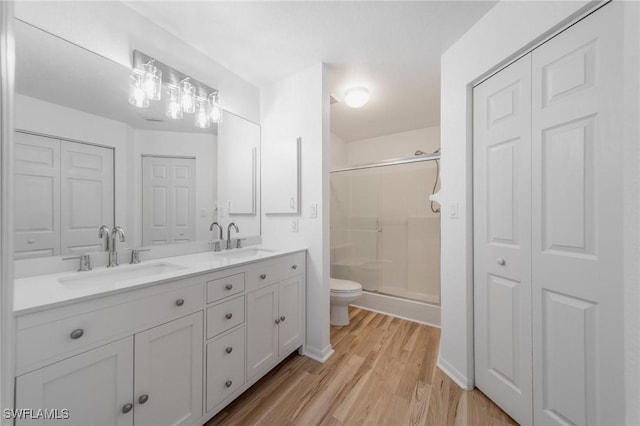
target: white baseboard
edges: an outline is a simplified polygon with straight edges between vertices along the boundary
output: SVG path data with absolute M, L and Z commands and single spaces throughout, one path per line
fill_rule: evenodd
M 474 380 L 468 378 L 445 360 L 438 354 L 437 367 L 445 373 L 449 377 L 459 386 L 464 390 L 468 391 L 473 390 L 474 386 Z
M 331 345 L 328 346 L 321 350 L 314 348 L 310 346 L 306 346 L 304 350 L 304 355 L 312 359 L 322 363 L 326 362 L 335 352 Z
M 440 306 L 396 297 L 369 292 L 363 292 L 363 294 L 352 306 L 379 313 L 435 327 L 440 327 Z

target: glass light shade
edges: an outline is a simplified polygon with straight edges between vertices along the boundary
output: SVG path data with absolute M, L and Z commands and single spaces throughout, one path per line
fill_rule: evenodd
M 130 74 L 129 80 L 129 103 L 139 108 L 149 108 L 149 100 L 146 96 L 143 87 L 143 75 L 135 71 Z
M 183 112 L 188 113 L 195 113 L 195 87 L 186 79 L 179 84 L 180 94 L 180 101 L 182 108 Z
M 349 89 L 345 92 L 344 102 L 350 107 L 355 108 L 359 108 L 365 105 L 369 100 L 369 92 L 366 88 L 362 87 L 357 87 Z
M 211 122 L 207 106 L 207 101 L 198 97 L 197 106 L 195 116 L 195 123 L 196 127 L 204 129 L 209 128 L 211 124 Z
M 173 119 L 183 119 L 183 113 L 182 106 L 180 100 L 179 94 L 180 90 L 176 87 L 168 87 L 168 97 L 166 103 L 166 117 Z
M 219 103 L 218 97 L 218 93 L 214 92 L 208 96 L 209 108 L 209 112 L 210 120 L 215 123 L 219 123 L 222 122 L 222 109 Z
M 148 64 L 143 65 L 143 88 L 148 99 L 156 101 L 161 99 L 162 77 L 162 72 L 156 67 L 151 63 L 146 63 Z

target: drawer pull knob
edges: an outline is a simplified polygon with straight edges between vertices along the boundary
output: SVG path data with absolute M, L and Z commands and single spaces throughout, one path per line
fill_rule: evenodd
M 233 285 L 231 284 L 227 284 L 225 287 L 226 290 L 231 290 L 233 287 Z
M 233 350 L 233 348 L 231 347 L 227 347 L 225 350 L 227 354 L 230 354 Z
M 141 395 L 138 400 L 139 404 L 144 404 L 148 401 L 149 397 L 149 396 L 145 394 L 146 395 Z
M 231 387 L 233 383 L 232 382 L 231 380 L 227 380 L 225 383 L 225 385 L 227 388 Z
M 285 316 L 281 316 L 280 319 L 283 323 L 286 319 L 286 317 Z
M 78 339 L 82 337 L 84 333 L 84 330 L 82 329 L 74 329 L 70 334 L 71 339 Z
M 275 321 L 276 324 L 279 324 L 281 321 L 278 317 Z
M 297 269 L 297 265 L 292 265 L 292 269 L 295 270 Z
M 177 300 L 176 300 L 175 304 L 178 306 L 183 306 L 184 304 L 184 299 L 179 299 Z
M 266 279 L 267 275 L 265 274 L 261 274 L 260 277 L 262 280 Z
M 230 319 L 234 316 L 233 315 L 232 313 L 227 313 L 225 316 L 225 318 L 229 320 Z
M 133 405 L 130 403 L 126 403 L 122 408 L 122 413 L 126 413 L 130 412 L 133 408 Z
M 506 262 L 504 258 L 497 258 L 496 261 L 497 264 L 503 266 L 507 263 Z

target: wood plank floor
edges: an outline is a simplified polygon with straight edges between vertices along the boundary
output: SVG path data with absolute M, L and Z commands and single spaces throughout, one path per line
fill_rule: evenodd
M 440 333 L 439 329 L 355 308 L 350 308 L 351 325 L 344 327 L 331 327 L 331 341 L 336 353 L 324 364 L 293 354 L 212 419 L 206 426 L 223 425 L 428 425 L 518 425 L 514 421 L 477 389 L 469 392 L 463 391 L 436 367 Z

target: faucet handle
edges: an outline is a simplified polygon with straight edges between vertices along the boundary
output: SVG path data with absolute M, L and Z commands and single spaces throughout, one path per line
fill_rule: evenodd
M 215 240 L 209 240 L 208 244 L 214 246 L 214 252 L 220 252 L 221 250 L 221 242 L 224 240 L 219 240 L 213 241 Z
M 144 252 L 151 251 L 151 249 L 129 249 L 131 252 L 131 257 L 130 264 L 138 264 L 141 262 L 139 256 L 140 252 Z
M 236 241 L 236 248 L 242 248 L 242 241 L 244 241 L 248 238 L 237 238 Z
M 81 255 L 63 258 L 62 260 L 75 260 L 79 259 L 80 261 L 78 272 L 88 271 L 92 271 L 90 255 L 88 254 L 83 254 Z

